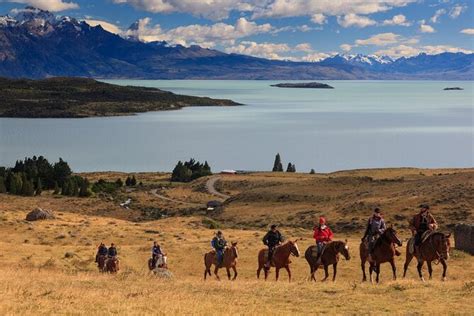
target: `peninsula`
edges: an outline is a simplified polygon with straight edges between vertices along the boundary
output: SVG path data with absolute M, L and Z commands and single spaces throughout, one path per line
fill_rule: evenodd
M 33 118 L 76 118 L 131 115 L 142 112 L 172 110 L 190 106 L 234 106 L 239 104 L 230 100 L 180 95 L 154 88 L 115 85 L 84 78 L 70 78 L 56 77 L 42 80 L 29 80 L 23 79 L 17 80 L 4 78 L 0 78 L 0 117 Z
M 327 84 L 315 82 L 307 82 L 305 83 L 282 83 L 271 85 L 272 87 L 287 88 L 304 88 L 323 89 L 333 89 L 335 88 Z

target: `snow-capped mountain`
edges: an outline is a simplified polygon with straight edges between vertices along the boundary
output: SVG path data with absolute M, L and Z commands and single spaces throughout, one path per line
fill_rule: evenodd
M 133 37 L 121 37 L 106 31 L 100 26 L 92 27 L 85 22 L 69 17 L 58 17 L 50 12 L 28 7 L 8 16 L 0 17 L 0 76 L 40 78 L 54 76 L 75 76 L 109 78 L 185 79 L 276 79 L 283 80 L 364 79 L 474 79 L 474 54 L 450 53 L 435 55 L 420 54 L 419 56 L 394 60 L 388 56 L 362 55 L 336 55 L 319 62 L 297 62 L 270 60 L 243 55 L 226 53 L 197 46 L 185 47 L 180 45 L 172 46 L 165 42 L 144 43 Z M 130 31 L 132 36 L 139 24 L 132 24 Z

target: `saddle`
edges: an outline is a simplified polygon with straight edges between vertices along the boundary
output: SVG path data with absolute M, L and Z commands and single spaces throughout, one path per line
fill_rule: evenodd
M 311 256 L 315 258 L 318 256 L 318 250 L 317 246 L 312 246 L 311 251 Z M 324 244 L 322 249 L 321 252 L 320 256 L 322 257 L 326 249 L 328 244 Z
M 430 237 L 436 232 L 432 230 L 428 230 L 424 232 L 421 238 L 421 241 L 420 245 L 422 244 L 430 238 Z M 415 238 L 414 236 L 410 238 L 408 242 L 408 250 L 410 254 L 414 254 L 415 252 Z

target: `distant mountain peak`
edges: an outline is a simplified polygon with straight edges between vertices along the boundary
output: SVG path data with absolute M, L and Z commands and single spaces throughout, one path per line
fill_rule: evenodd
M 52 23 L 52 24 L 56 22 L 56 16 L 52 13 L 48 11 L 36 8 L 31 6 L 28 6 L 23 9 L 17 10 L 14 13 L 14 18 L 17 22 L 22 23 L 29 22 L 37 20 L 42 20 L 46 22 Z

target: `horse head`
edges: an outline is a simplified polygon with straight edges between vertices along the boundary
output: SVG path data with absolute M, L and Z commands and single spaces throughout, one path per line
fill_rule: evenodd
M 231 247 L 230 247 L 235 258 L 238 258 L 238 255 L 237 242 L 232 242 L 231 245 Z
M 290 254 L 291 254 L 296 257 L 298 257 L 300 256 L 300 252 L 297 243 L 298 239 L 294 241 L 289 241 L 288 243 L 290 247 Z
M 440 234 L 442 237 L 441 243 L 439 247 L 440 247 L 440 252 L 441 258 L 445 259 L 445 260 L 449 259 L 450 243 L 450 238 L 451 234 L 450 233 L 448 234 Z
M 336 250 L 343 255 L 346 260 L 350 260 L 350 256 L 348 243 L 347 239 L 343 242 L 339 242 Z
M 390 227 L 385 230 L 384 234 L 388 239 L 391 243 L 397 244 L 398 246 L 402 246 L 402 241 L 401 241 L 392 225 L 390 225 Z

